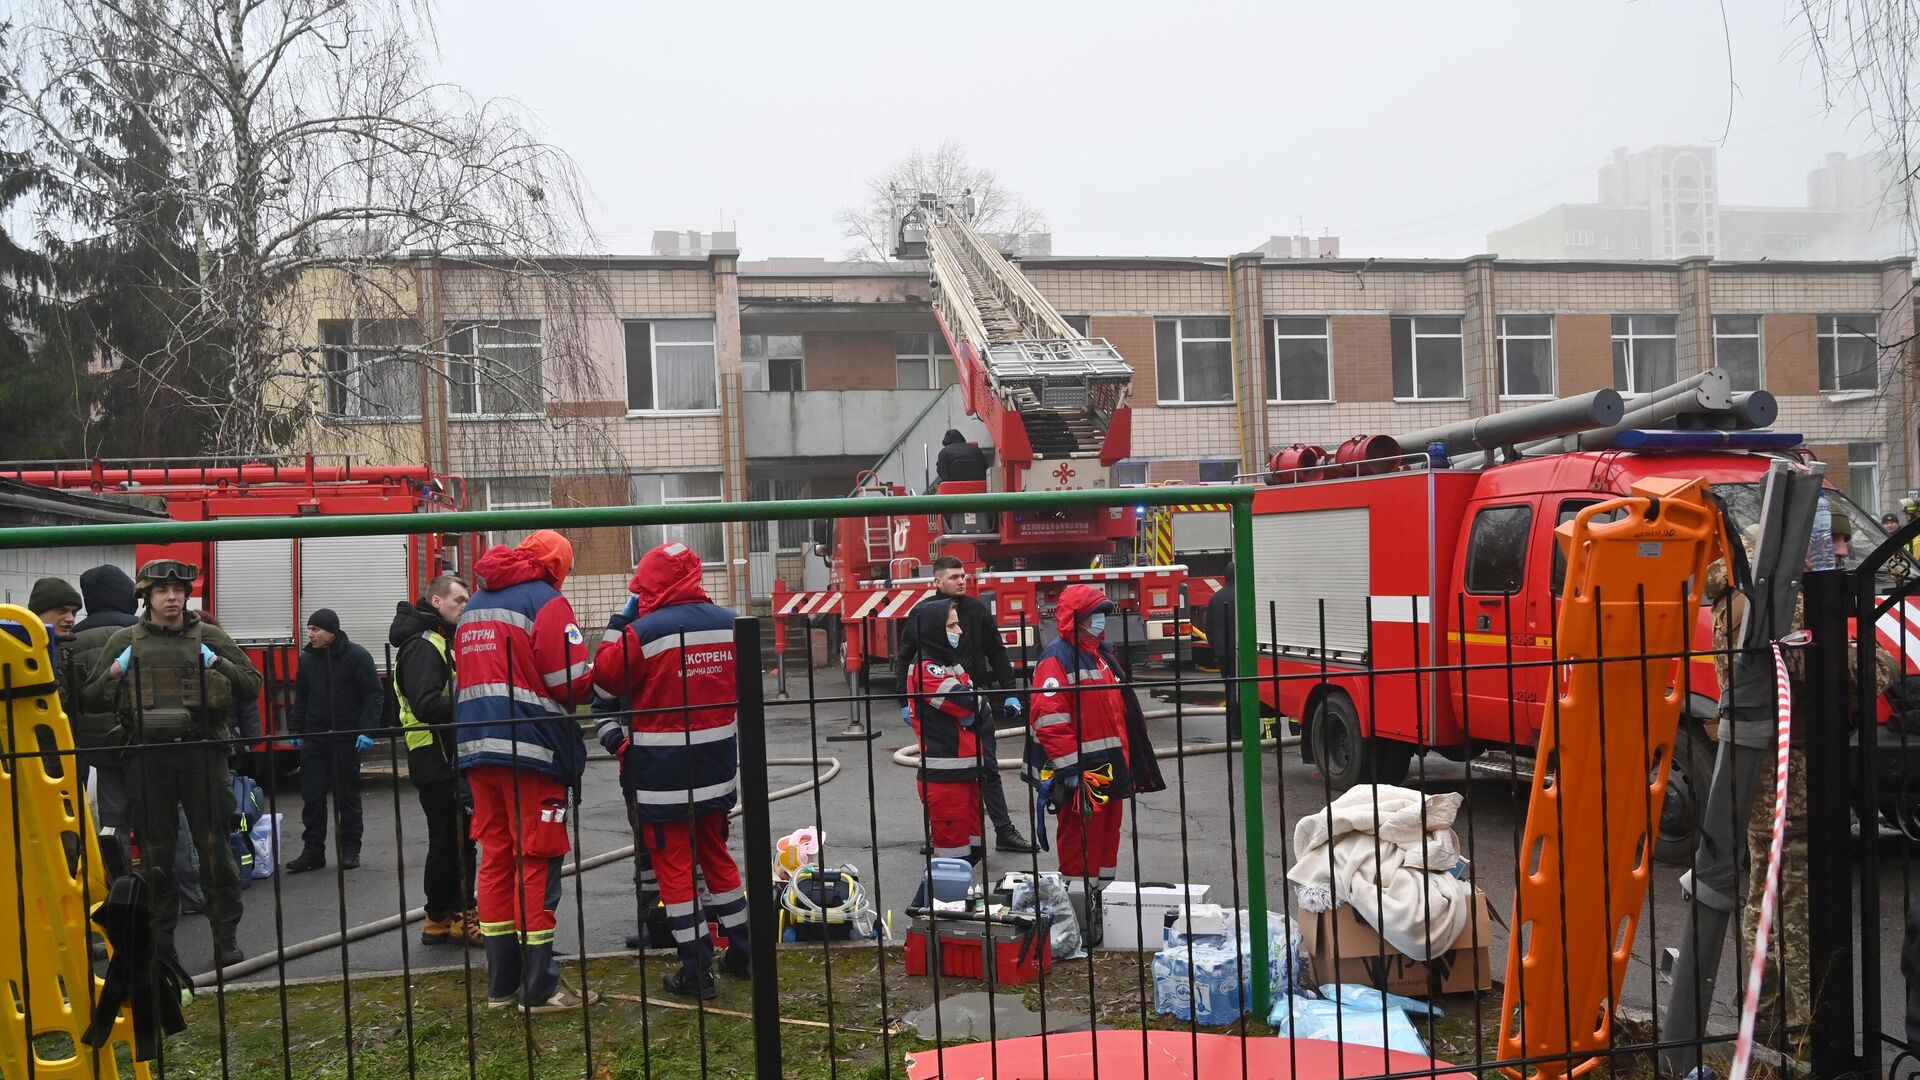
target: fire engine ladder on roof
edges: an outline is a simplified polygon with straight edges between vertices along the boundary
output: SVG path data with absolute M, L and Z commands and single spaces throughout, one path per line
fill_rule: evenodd
M 1087 338 L 1074 330 L 1018 269 L 967 223 L 961 208 L 924 194 L 903 226 L 903 239 L 912 229 L 921 231 L 936 290 L 934 302 L 960 351 L 963 341 L 981 360 L 990 390 L 1006 409 L 1020 415 L 1036 458 L 1083 458 L 1099 456 L 1114 412 L 1128 402 L 1133 369 L 1107 340 Z
M 862 538 L 867 563 L 890 564 L 894 553 L 892 517 L 886 513 L 878 516 L 868 516 L 861 519 Z M 883 498 L 893 493 L 886 483 L 867 472 L 858 479 L 854 495 L 858 498 Z

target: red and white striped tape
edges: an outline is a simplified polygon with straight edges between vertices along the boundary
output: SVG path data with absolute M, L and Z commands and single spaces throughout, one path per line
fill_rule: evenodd
M 1779 881 L 1782 868 L 1788 799 L 1791 707 L 1789 680 L 1781 645 L 1776 642 L 1772 647 L 1776 673 L 1777 727 L 1774 803 L 1768 864 L 1761 904 L 1756 923 L 1756 937 L 1752 947 L 1730 1080 L 1746 1080 L 1750 1070 L 1755 1029 L 1772 927 L 1778 904 Z M 1799 632 L 1788 639 L 1796 644 L 1804 644 L 1805 632 Z

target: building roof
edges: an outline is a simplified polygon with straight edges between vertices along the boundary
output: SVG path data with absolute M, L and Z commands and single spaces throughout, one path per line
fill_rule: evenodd
M 168 515 L 142 504 L 158 501 L 148 496 L 101 497 L 73 493 L 0 477 L 0 527 L 47 526 L 106 523 L 133 523 L 169 520 Z

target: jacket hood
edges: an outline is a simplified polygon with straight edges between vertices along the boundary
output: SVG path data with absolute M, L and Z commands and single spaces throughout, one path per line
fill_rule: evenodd
M 107 611 L 132 616 L 137 610 L 134 582 L 126 572 L 117 566 L 106 564 L 87 570 L 80 576 L 80 589 L 87 615 L 90 619 Z
M 570 574 L 574 560 L 573 544 L 558 532 L 543 529 L 532 533 L 522 540 L 516 549 L 528 552 L 538 559 L 547 569 L 550 582 L 559 588 Z
M 540 580 L 553 581 L 549 567 L 533 552 L 501 545 L 490 548 L 475 564 L 475 574 L 481 588 L 496 591 L 518 584 Z
M 955 600 L 941 596 L 920 603 L 908 615 L 908 627 L 920 657 L 945 666 L 954 666 L 960 663 L 960 652 L 948 642 L 946 627 L 949 612 L 955 607 Z
M 948 429 L 945 434 L 942 441 L 943 446 L 966 442 L 964 435 L 957 429 Z
M 1077 627 L 1086 616 L 1098 611 L 1112 612 L 1114 606 L 1102 589 L 1086 584 L 1075 584 L 1063 590 L 1057 603 L 1055 615 L 1057 629 L 1064 637 L 1069 627 Z
M 638 613 L 643 616 L 661 607 L 691 603 L 712 603 L 702 584 L 702 565 L 700 557 L 685 544 L 677 541 L 655 547 L 644 555 L 629 582 L 629 591 L 638 598 Z
M 427 601 L 423 600 L 413 604 L 401 602 L 396 605 L 396 613 L 389 631 L 388 644 L 397 649 L 406 642 L 429 631 L 438 631 L 444 636 L 451 636 L 452 627 L 443 620 Z

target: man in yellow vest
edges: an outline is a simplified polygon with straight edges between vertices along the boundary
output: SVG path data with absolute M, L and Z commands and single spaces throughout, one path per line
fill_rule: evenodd
M 483 944 L 474 902 L 476 855 L 468 830 L 464 784 L 454 767 L 457 737 L 454 725 L 455 683 L 450 641 L 471 594 L 466 581 L 447 573 L 430 582 L 425 596 L 415 604 L 399 603 L 389 634 L 389 644 L 395 651 L 393 683 L 408 752 L 409 773 L 426 819 L 428 842 L 424 873 L 426 921 L 421 934 L 422 944 Z

